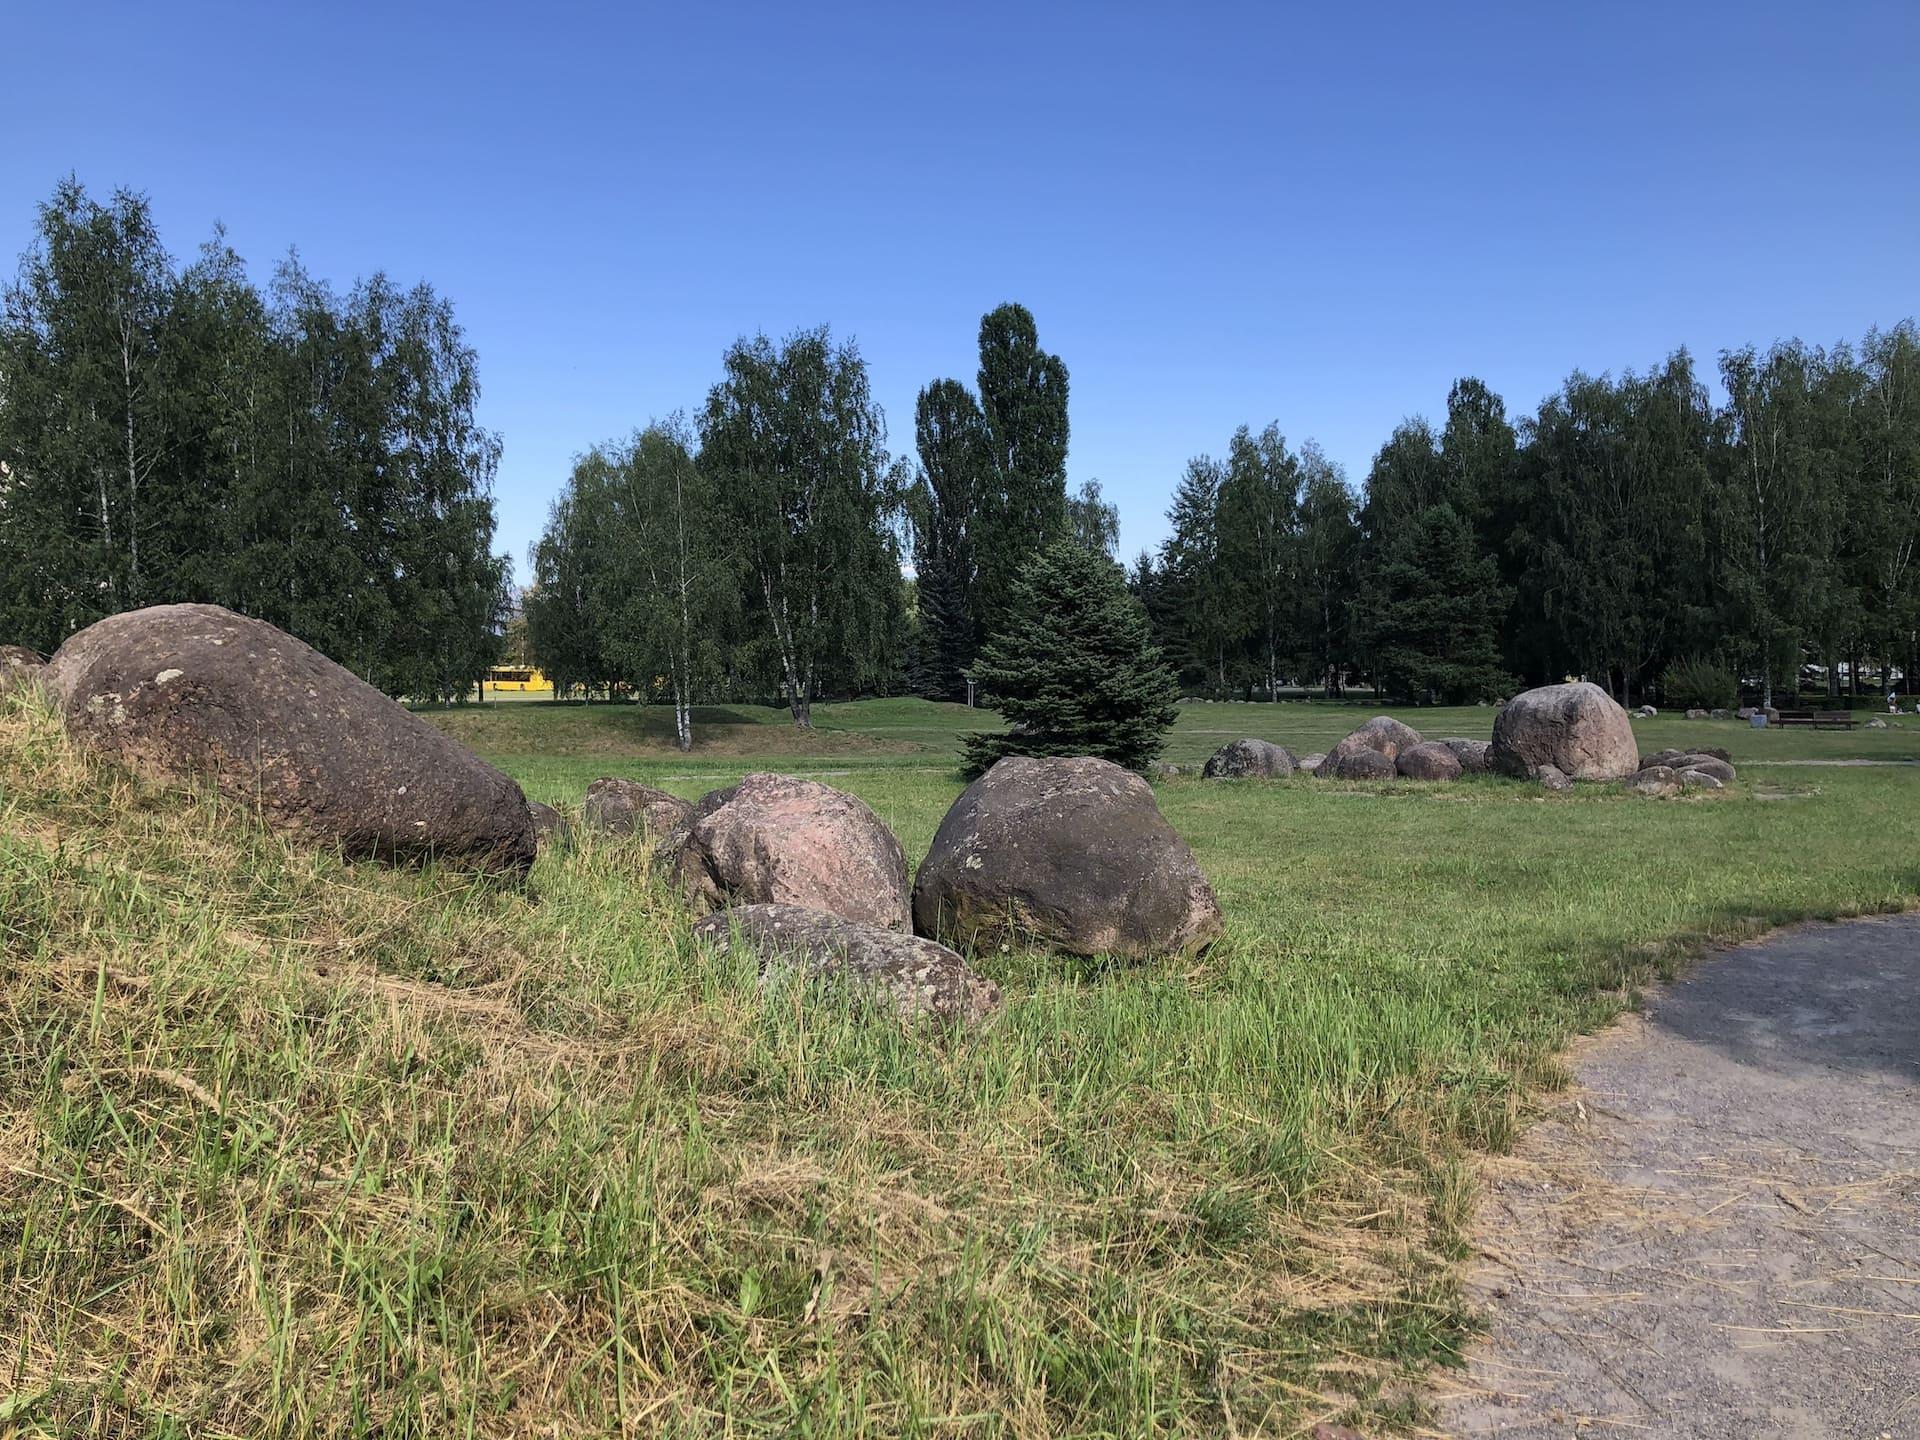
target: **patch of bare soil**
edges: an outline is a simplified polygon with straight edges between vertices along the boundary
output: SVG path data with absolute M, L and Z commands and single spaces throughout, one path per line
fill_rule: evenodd
M 1866 1440 L 1920 1437 L 1920 915 L 1796 928 L 1722 954 L 1652 999 L 1647 1012 L 1579 1045 L 1571 1057 L 1577 1082 L 1509 1157 L 1492 1163 L 1477 1229 L 1482 1259 L 1473 1281 L 1492 1330 L 1440 1396 L 1441 1433 L 1461 1437 L 1634 1436 L 1697 1440 Z

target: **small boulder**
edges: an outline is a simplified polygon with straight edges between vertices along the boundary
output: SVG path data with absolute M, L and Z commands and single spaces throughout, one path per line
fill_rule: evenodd
M 928 1017 L 969 1024 L 977 1023 L 1001 1006 L 999 986 L 972 971 L 960 955 L 936 942 L 812 909 L 785 904 L 750 904 L 716 912 L 695 924 L 693 936 L 716 946 L 741 946 L 758 956 L 762 981 L 795 967 L 814 977 L 837 978 L 884 998 L 904 1020 Z
M 1515 777 L 1532 775 L 1536 767 L 1551 766 L 1572 780 L 1609 781 L 1623 779 L 1639 769 L 1638 750 L 1628 715 L 1602 688 L 1589 682 L 1574 682 L 1535 688 L 1515 697 L 1496 719 L 1489 754 L 1493 769 Z
M 537 844 L 542 848 L 555 845 L 563 848 L 571 843 L 571 826 L 564 816 L 553 806 L 540 802 L 529 802 L 529 810 L 532 818 Z
M 1361 749 L 1342 755 L 1330 755 L 1316 772 L 1320 777 L 1354 781 L 1392 779 L 1397 773 L 1397 760 L 1377 751 Z
M 1735 768 L 1727 761 L 1705 753 L 1696 753 L 1686 756 L 1672 767 L 1685 773 L 1689 771 L 1710 775 L 1724 783 L 1732 783 L 1736 777 Z
M 1451 750 L 1464 773 L 1487 773 L 1490 769 L 1490 742 L 1454 737 L 1444 739 L 1438 742 Z
M 1285 778 L 1293 773 L 1295 765 L 1294 756 L 1286 748 L 1261 739 L 1248 738 L 1233 741 L 1221 747 L 1207 761 L 1202 773 L 1205 778 Z
M 1642 718 L 1656 718 L 1658 714 L 1657 708 L 1649 704 L 1645 704 L 1640 707 L 1636 713 Z
M 1875 718 L 1865 722 L 1863 729 L 1882 730 L 1890 728 L 1885 719 Z M 4 692 L 4 684 L 0 682 L 0 693 Z
M 1316 776 L 1320 768 L 1328 759 L 1324 752 L 1315 752 L 1302 757 L 1297 764 L 1296 773 L 1309 776 Z
M 1572 779 L 1556 766 L 1546 763 L 1535 768 L 1529 777 L 1547 791 L 1558 793 L 1570 791 L 1572 787 Z
M 21 689 L 44 678 L 45 661 L 39 653 L 25 646 L 13 645 L 0 645 L 0 698 L 17 689 Z
M 46 668 L 44 680 L 72 736 L 141 774 L 168 781 L 207 781 L 278 830 L 352 854 L 397 858 L 431 857 L 496 873 L 524 873 L 534 860 L 536 843 L 531 814 L 520 786 L 448 736 L 309 646 L 270 625 L 210 604 L 173 604 L 117 614 L 70 636 Z
M 1704 720 L 1709 718 L 1709 714 L 1707 710 L 1696 708 L 1691 708 L 1685 711 L 1684 718 L 1691 720 Z
M 917 933 L 968 948 L 1037 941 L 1071 953 L 1141 958 L 1200 951 L 1223 932 L 1219 905 L 1190 848 L 1161 815 L 1150 787 L 1139 776 L 1099 758 L 1003 758 L 964 791 L 941 823 L 913 887 L 913 914 Z
M 1323 774 L 1339 774 L 1341 760 L 1356 754 L 1370 752 L 1382 755 L 1389 763 L 1388 774 L 1392 773 L 1391 766 L 1402 750 L 1422 742 L 1422 736 L 1410 727 L 1388 716 L 1376 716 L 1351 732 L 1335 745 L 1319 768 Z M 1340 778 L 1361 778 L 1348 775 Z
M 1665 749 L 1646 756 L 1640 757 L 1639 768 L 1644 769 L 1655 767 L 1663 767 L 1674 768 L 1676 763 L 1692 752 L 1673 749 Z
M 1452 748 L 1443 742 L 1434 741 L 1416 744 L 1402 751 L 1395 762 L 1397 772 L 1401 777 L 1426 781 L 1450 781 L 1459 778 L 1464 767 Z
M 581 817 L 584 825 L 591 829 L 614 835 L 643 834 L 659 839 L 670 834 L 687 819 L 693 808 L 692 803 L 670 793 L 633 780 L 616 777 L 601 777 L 589 783 L 581 807 Z
M 1757 707 L 1743 706 L 1736 709 L 1734 717 L 1743 722 L 1749 722 L 1758 711 Z
M 1635 774 L 1628 782 L 1628 787 L 1636 793 L 1645 796 L 1655 797 L 1671 795 L 1678 792 L 1680 785 L 1678 773 L 1664 764 L 1644 768 Z
M 1690 768 L 1681 772 L 1679 778 L 1684 788 L 1690 790 L 1702 790 L 1715 791 L 1724 789 L 1724 781 L 1719 777 L 1696 768 Z
M 1725 708 L 1715 707 L 1709 711 L 1709 718 L 1715 720 L 1724 720 L 1729 718 L 1729 713 Z
M 710 793 L 694 806 L 663 847 L 664 858 L 689 903 L 702 911 L 755 903 L 799 905 L 892 930 L 908 930 L 912 924 L 905 855 L 895 835 L 861 799 L 823 784 L 783 774 L 757 773 L 745 776 L 737 785 Z

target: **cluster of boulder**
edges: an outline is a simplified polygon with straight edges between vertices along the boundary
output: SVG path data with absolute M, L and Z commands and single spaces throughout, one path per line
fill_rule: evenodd
M 1653 796 L 1669 795 L 1682 790 L 1719 790 L 1736 780 L 1736 771 L 1726 750 L 1714 746 L 1697 750 L 1664 750 L 1643 758 L 1629 785 L 1636 793 Z
M 758 955 L 762 973 L 828 973 L 883 996 L 904 1015 L 976 1021 L 999 1005 L 999 991 L 950 947 L 1042 943 L 1072 953 L 1140 958 L 1200 951 L 1223 931 L 1219 906 L 1190 849 L 1160 814 L 1152 789 L 1138 776 L 1097 758 L 1004 759 L 963 793 L 943 821 L 912 887 L 901 842 L 864 801 L 823 784 L 782 774 L 752 774 L 693 803 L 630 779 L 604 778 L 589 786 L 578 818 L 593 831 L 644 837 L 655 862 L 702 919 L 696 934 Z M 73 635 L 50 661 L 17 646 L 0 650 L 0 693 L 30 682 L 44 688 L 74 739 L 137 773 L 163 782 L 210 785 L 284 833 L 355 856 L 436 860 L 513 878 L 527 873 L 539 844 L 569 841 L 569 820 L 551 806 L 529 803 L 517 783 L 359 678 L 277 628 L 213 605 L 165 605 L 114 616 Z
M 1529 690 L 1500 705 L 1490 742 L 1456 738 L 1427 741 L 1405 723 L 1379 715 L 1352 731 L 1326 754 L 1298 757 L 1285 747 L 1258 740 L 1235 740 L 1216 752 L 1202 772 L 1209 778 L 1274 778 L 1297 774 L 1345 780 L 1406 779 L 1448 781 L 1470 773 L 1494 773 L 1531 781 L 1550 791 L 1567 791 L 1576 782 L 1628 782 L 1637 793 L 1664 794 L 1683 789 L 1717 789 L 1735 778 L 1724 750 L 1665 751 L 1642 761 L 1627 712 L 1600 687 L 1588 682 L 1570 682 Z
M 1289 748 L 1257 739 L 1236 740 L 1220 748 L 1204 765 L 1204 778 L 1283 778 L 1295 774 L 1352 780 L 1400 778 L 1443 781 L 1489 770 L 1489 742 L 1456 737 L 1427 741 L 1410 727 L 1385 715 L 1371 719 L 1342 739 L 1330 752 L 1298 756 Z
M 887 825 L 859 798 L 812 780 L 774 773 L 753 773 L 693 804 L 630 780 L 600 779 L 589 790 L 582 821 L 598 830 L 646 836 L 656 862 L 692 909 L 710 913 L 694 929 L 706 941 L 744 948 L 759 958 L 763 977 L 791 971 L 834 975 L 885 994 L 902 1014 L 973 1022 L 999 1005 L 998 988 L 972 971 L 954 946 L 983 950 L 1036 942 L 1072 954 L 1143 958 L 1197 952 L 1218 937 L 1223 927 L 1218 902 L 1190 849 L 1161 815 L 1151 789 L 1139 776 L 1099 759 L 1009 757 L 967 788 L 946 815 L 910 887 L 904 850 Z

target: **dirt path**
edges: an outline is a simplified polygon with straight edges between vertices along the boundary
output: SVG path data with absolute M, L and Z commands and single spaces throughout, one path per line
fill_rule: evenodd
M 1798 928 L 1722 954 L 1652 999 L 1647 1012 L 1579 1045 L 1571 1058 L 1578 1081 L 1509 1158 L 1494 1163 L 1479 1223 L 1478 1297 L 1490 1313 L 1491 1333 L 1441 1399 L 1442 1433 L 1462 1437 L 1632 1436 L 1698 1440 L 1868 1440 L 1920 1437 L 1920 915 Z

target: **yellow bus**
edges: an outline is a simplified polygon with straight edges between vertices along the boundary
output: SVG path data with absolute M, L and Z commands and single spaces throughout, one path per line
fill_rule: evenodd
M 525 667 L 495 666 L 490 669 L 482 688 L 481 700 L 496 698 L 553 699 L 555 686 L 539 670 Z

